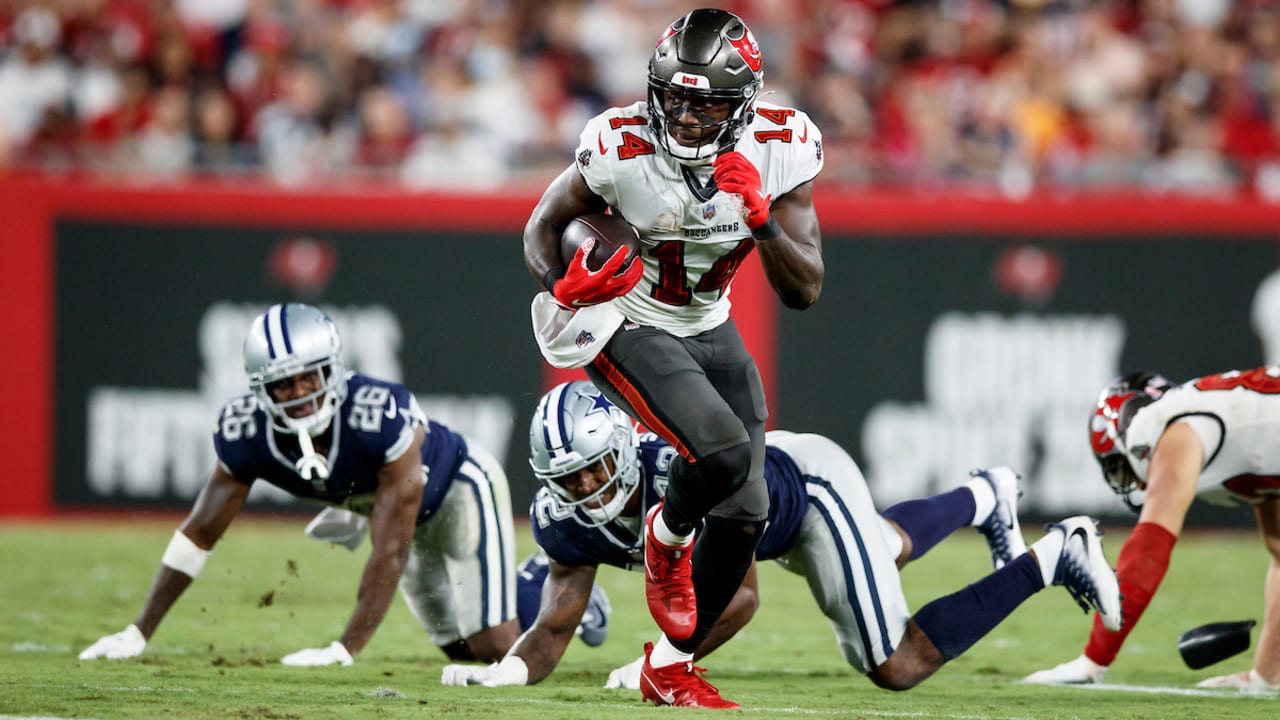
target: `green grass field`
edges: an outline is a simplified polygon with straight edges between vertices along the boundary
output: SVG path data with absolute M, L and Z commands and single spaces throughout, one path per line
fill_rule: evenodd
M 338 637 L 349 615 L 365 552 L 353 554 L 303 538 L 304 520 L 240 519 L 214 553 L 201 577 L 160 627 L 147 650 L 138 660 L 80 662 L 76 654 L 102 634 L 118 631 L 133 620 L 176 520 L 0 523 L 0 717 L 184 718 L 591 718 L 703 712 L 647 707 L 635 693 L 600 689 L 609 670 L 635 658 L 656 632 L 644 606 L 641 576 L 608 568 L 599 573 L 615 607 L 608 641 L 598 649 L 574 642 L 554 675 L 530 688 L 449 688 L 438 683 L 444 661 L 398 600 L 372 642 L 349 668 L 286 668 L 279 657 L 302 647 L 320 647 Z M 1187 536 L 1175 551 L 1173 569 L 1106 680 L 1120 689 L 1045 688 L 1015 684 L 1025 674 L 1078 655 L 1089 628 L 1088 619 L 1060 588 L 1050 588 L 1019 608 L 1003 626 L 919 687 L 906 693 L 883 692 L 844 666 L 825 620 L 816 610 L 803 580 L 767 563 L 761 569 L 762 607 L 753 622 L 732 642 L 705 660 L 709 679 L 753 717 L 822 718 L 1280 718 L 1280 699 L 1190 691 L 1197 679 L 1250 667 L 1244 654 L 1199 672 L 1184 668 L 1175 649 L 1177 635 L 1198 623 L 1259 617 L 1266 555 L 1254 533 L 1218 533 Z M 989 566 L 985 547 L 974 533 L 962 531 L 903 572 L 908 600 L 914 609 L 981 576 Z M 1113 562 L 1126 528 L 1105 526 L 1107 552 Z M 533 549 L 527 527 L 519 526 L 523 552 Z

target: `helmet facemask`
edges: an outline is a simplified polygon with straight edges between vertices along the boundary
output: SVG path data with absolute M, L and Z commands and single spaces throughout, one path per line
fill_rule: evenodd
M 341 359 L 330 359 L 304 364 L 296 371 L 282 368 L 270 373 L 255 374 L 250 376 L 250 386 L 260 402 L 268 411 L 274 429 L 287 433 L 306 433 L 313 437 L 318 436 L 326 430 L 345 394 L 345 383 L 341 379 L 344 374 Z M 301 381 L 301 377 L 315 372 L 317 389 L 303 396 L 282 401 L 276 400 L 272 391 L 276 386 Z M 289 411 L 308 407 L 312 412 L 295 416 Z
M 530 465 L 538 481 L 550 491 L 563 506 L 581 510 L 588 527 L 598 527 L 619 518 L 639 484 L 639 463 L 638 438 L 634 425 L 623 411 L 610 403 L 593 385 L 583 380 L 559 385 L 544 396 L 534 416 L 530 432 Z M 566 485 L 570 479 L 599 462 L 607 475 L 607 481 L 585 497 L 576 497 Z M 611 490 L 612 497 L 604 501 Z
M 751 118 L 754 101 L 764 83 L 761 56 L 753 35 L 738 16 L 719 10 L 696 10 L 673 23 L 660 40 L 649 63 L 648 112 L 651 126 L 666 152 L 684 164 L 696 165 L 710 162 L 717 154 L 734 146 Z M 687 140 L 696 144 L 682 144 L 673 133 L 698 135 Z M 718 104 L 727 103 L 727 112 Z M 691 117 L 695 122 L 680 122 Z

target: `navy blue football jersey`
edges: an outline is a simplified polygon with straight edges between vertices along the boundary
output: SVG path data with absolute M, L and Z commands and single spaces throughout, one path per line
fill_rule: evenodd
M 530 507 L 531 526 L 536 543 L 556 562 L 566 566 L 609 565 L 629 570 L 642 568 L 643 545 L 641 536 L 622 523 L 615 521 L 599 527 L 590 527 L 590 522 L 579 509 L 566 506 L 545 488 L 539 488 Z M 773 559 L 786 553 L 793 544 L 808 504 L 803 477 L 789 456 L 777 448 L 766 446 L 765 476 L 770 498 L 770 507 L 766 529 L 757 548 L 756 558 L 760 560 Z M 656 434 L 648 433 L 640 436 L 640 484 L 636 491 L 642 494 L 641 515 L 659 501 L 666 490 L 670 466 L 677 452 Z
M 418 520 L 420 524 L 438 508 L 467 449 L 465 439 L 442 424 L 427 419 L 411 393 L 402 385 L 355 373 L 347 374 L 347 394 L 332 422 L 332 443 L 327 455 L 328 479 L 305 480 L 294 467 L 301 454 L 294 437 L 273 432 L 269 416 L 252 393 L 232 399 L 223 408 L 213 435 L 217 456 L 236 478 L 249 484 L 260 478 L 294 495 L 345 507 L 367 515 L 371 511 L 380 469 L 403 454 L 412 441 L 414 429 L 422 425 L 428 430 L 421 450 L 425 484 Z

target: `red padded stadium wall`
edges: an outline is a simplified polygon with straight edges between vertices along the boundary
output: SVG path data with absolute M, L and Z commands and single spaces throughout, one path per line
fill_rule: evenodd
M 0 294 L 8 321 L 0 367 L 11 388 L 8 407 L 0 415 L 0 449 L 6 459 L 7 500 L 0 508 L 0 516 L 37 516 L 51 513 L 50 473 L 57 440 L 52 436 L 54 279 L 53 228 L 59 219 L 93 219 L 174 225 L 212 223 L 263 226 L 303 224 L 353 229 L 449 229 L 511 233 L 511 256 L 518 254 L 519 233 L 537 198 L 538 187 L 482 196 L 414 194 L 396 190 L 339 187 L 303 192 L 253 185 L 124 186 L 92 182 L 31 180 L 11 177 L 0 180 L 0 208 L 3 212 L 3 277 Z M 984 198 L 930 197 L 881 193 L 818 192 L 817 201 L 826 242 L 856 240 L 863 232 L 887 235 L 946 235 L 956 232 L 1033 237 L 1046 232 L 1086 241 L 1096 236 L 1151 236 L 1195 233 L 1230 239 L 1232 235 L 1272 234 L 1280 224 L 1280 207 L 1251 200 L 1173 200 L 1131 196 L 1072 198 L 1047 197 L 1018 202 Z M 775 322 L 786 322 L 786 311 L 779 311 L 757 262 L 752 261 L 735 287 L 735 314 L 765 376 L 773 404 L 776 366 Z M 561 377 L 548 369 L 545 383 Z

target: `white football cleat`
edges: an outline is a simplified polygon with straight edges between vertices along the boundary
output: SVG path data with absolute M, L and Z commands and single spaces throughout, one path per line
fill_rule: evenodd
M 1052 584 L 1065 587 L 1086 613 L 1092 608 L 1098 611 L 1105 627 L 1114 632 L 1120 630 L 1122 624 L 1121 601 L 1117 577 L 1104 555 L 1100 539 L 1101 535 L 1095 520 L 1087 516 L 1077 516 L 1046 525 L 1046 531 L 1060 530 L 1064 536 L 1064 544 L 1055 569 Z
M 1083 654 L 1077 658 L 1058 665 L 1053 668 L 1036 672 L 1024 678 L 1021 682 L 1031 684 L 1056 684 L 1073 685 L 1096 684 L 1101 682 L 1107 670 L 1107 666 L 1098 665 Z
M 1027 551 L 1027 546 L 1021 532 L 1017 512 L 1017 503 L 1021 493 L 1018 484 L 1018 475 L 1009 467 L 998 467 L 987 469 L 976 469 L 970 472 L 971 477 L 984 479 L 990 486 L 996 501 L 993 511 L 984 522 L 977 527 L 977 532 L 984 536 L 989 547 L 994 568 L 999 569 Z

